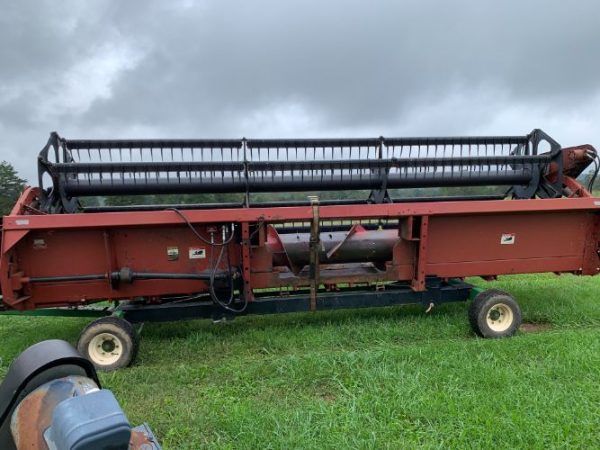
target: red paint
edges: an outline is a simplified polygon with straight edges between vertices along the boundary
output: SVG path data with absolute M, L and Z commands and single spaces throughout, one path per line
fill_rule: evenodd
M 423 290 L 426 276 L 453 277 L 478 276 L 491 277 L 502 274 L 545 272 L 569 272 L 593 276 L 600 271 L 600 261 L 598 257 L 600 199 L 594 198 L 578 183 L 569 177 L 565 183 L 573 192 L 572 198 L 521 200 L 320 206 L 320 219 L 344 221 L 373 218 L 398 219 L 398 239 L 394 245 L 391 260 L 378 270 L 346 264 L 330 265 L 321 261 L 319 279 L 326 284 L 407 281 L 417 290 Z M 195 273 L 211 270 L 211 248 L 199 240 L 173 211 L 98 213 L 90 214 L 37 214 L 31 206 L 39 190 L 30 187 L 24 193 L 11 214 L 5 217 L 0 260 L 0 277 L 4 306 L 19 309 L 72 305 L 101 301 L 192 294 L 207 291 L 207 282 L 190 280 L 149 280 L 111 285 L 108 274 L 125 267 L 137 272 Z M 251 302 L 254 288 L 291 288 L 310 285 L 310 280 L 302 273 L 295 275 L 285 263 L 269 225 L 311 220 L 313 212 L 310 206 L 297 207 L 246 208 L 184 211 L 186 216 L 206 239 L 210 239 L 210 227 L 235 223 L 239 235 L 230 245 L 231 263 L 240 269 L 244 293 Z M 31 277 L 85 275 L 107 274 L 102 280 L 72 282 L 30 283 Z M 190 249 L 206 249 L 205 258 L 190 258 Z M 219 249 L 215 247 L 212 257 L 217 258 Z M 513 235 L 503 243 L 502 235 Z M 221 239 L 220 227 L 214 238 Z

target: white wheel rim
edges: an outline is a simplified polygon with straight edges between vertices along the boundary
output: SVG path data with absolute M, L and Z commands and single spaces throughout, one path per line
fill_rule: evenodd
M 507 305 L 503 303 L 498 303 L 491 307 L 486 316 L 486 320 L 488 327 L 492 330 L 496 332 L 501 332 L 505 331 L 510 328 L 514 320 L 514 316 L 511 308 Z
M 103 366 L 111 365 L 118 361 L 123 353 L 123 346 L 121 340 L 113 334 L 109 333 L 101 333 L 92 338 L 88 346 L 88 353 L 90 358 L 95 364 Z

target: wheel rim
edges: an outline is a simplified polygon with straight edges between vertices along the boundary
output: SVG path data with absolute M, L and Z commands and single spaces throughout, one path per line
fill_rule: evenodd
M 123 353 L 123 346 L 121 340 L 113 334 L 109 333 L 101 333 L 92 338 L 88 346 L 88 353 L 90 358 L 95 364 L 104 366 L 113 364 L 119 360 Z
M 514 316 L 511 308 L 507 305 L 503 303 L 498 303 L 490 308 L 487 314 L 486 319 L 487 324 L 490 329 L 496 332 L 500 332 L 505 331 L 510 328 L 514 320 Z

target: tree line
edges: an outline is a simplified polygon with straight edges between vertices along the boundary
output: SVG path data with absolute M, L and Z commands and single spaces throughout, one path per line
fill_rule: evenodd
M 22 179 L 12 165 L 5 161 L 0 162 L 0 210 L 1 216 L 8 215 L 12 209 L 25 186 L 26 180 Z

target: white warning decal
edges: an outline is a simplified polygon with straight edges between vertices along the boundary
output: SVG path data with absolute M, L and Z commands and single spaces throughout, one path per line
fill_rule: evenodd
M 205 248 L 195 247 L 190 247 L 189 250 L 189 259 L 202 259 L 206 258 L 206 252 Z
M 501 237 L 500 243 L 503 245 L 513 245 L 515 242 L 516 235 L 513 233 L 504 233 L 506 234 L 502 234 Z

